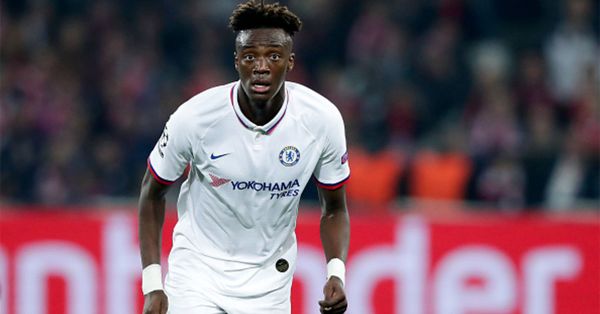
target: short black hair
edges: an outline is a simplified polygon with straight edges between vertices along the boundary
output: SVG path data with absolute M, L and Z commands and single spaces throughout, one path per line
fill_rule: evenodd
M 256 0 L 249 0 L 251 1 L 239 4 L 233 12 L 229 20 L 229 26 L 234 32 L 238 32 L 244 30 L 262 28 L 281 28 L 288 34 L 292 36 L 302 28 L 302 22 L 298 17 L 285 6 L 278 3 L 264 4 Z

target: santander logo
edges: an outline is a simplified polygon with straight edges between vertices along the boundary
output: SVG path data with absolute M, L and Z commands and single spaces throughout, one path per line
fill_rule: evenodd
M 209 174 L 210 177 L 212 182 L 209 184 L 214 187 L 218 187 L 227 183 L 231 181 L 230 179 L 220 178 L 212 174 Z

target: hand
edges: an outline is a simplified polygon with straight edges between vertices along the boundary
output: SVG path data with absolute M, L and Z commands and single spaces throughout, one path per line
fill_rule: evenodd
M 325 298 L 321 301 L 319 301 L 320 308 L 320 312 L 324 314 L 344 313 L 347 308 L 347 302 L 341 279 L 335 276 L 331 276 L 325 285 L 323 290 Z
M 168 306 L 168 300 L 166 294 L 161 290 L 157 290 L 149 293 L 144 296 L 144 303 L 143 314 L 166 314 Z

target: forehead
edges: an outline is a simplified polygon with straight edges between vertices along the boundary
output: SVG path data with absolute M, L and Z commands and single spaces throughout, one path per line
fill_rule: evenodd
M 281 46 L 286 47 L 291 44 L 292 40 L 290 35 L 286 33 L 283 29 L 275 28 L 261 28 L 255 29 L 243 30 L 239 32 L 236 38 L 236 49 L 242 49 L 251 47 L 264 46 Z

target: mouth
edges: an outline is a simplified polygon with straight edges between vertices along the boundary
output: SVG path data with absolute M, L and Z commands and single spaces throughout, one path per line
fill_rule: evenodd
M 256 93 L 265 93 L 269 92 L 270 88 L 270 83 L 266 81 L 253 81 L 251 85 L 251 90 Z

